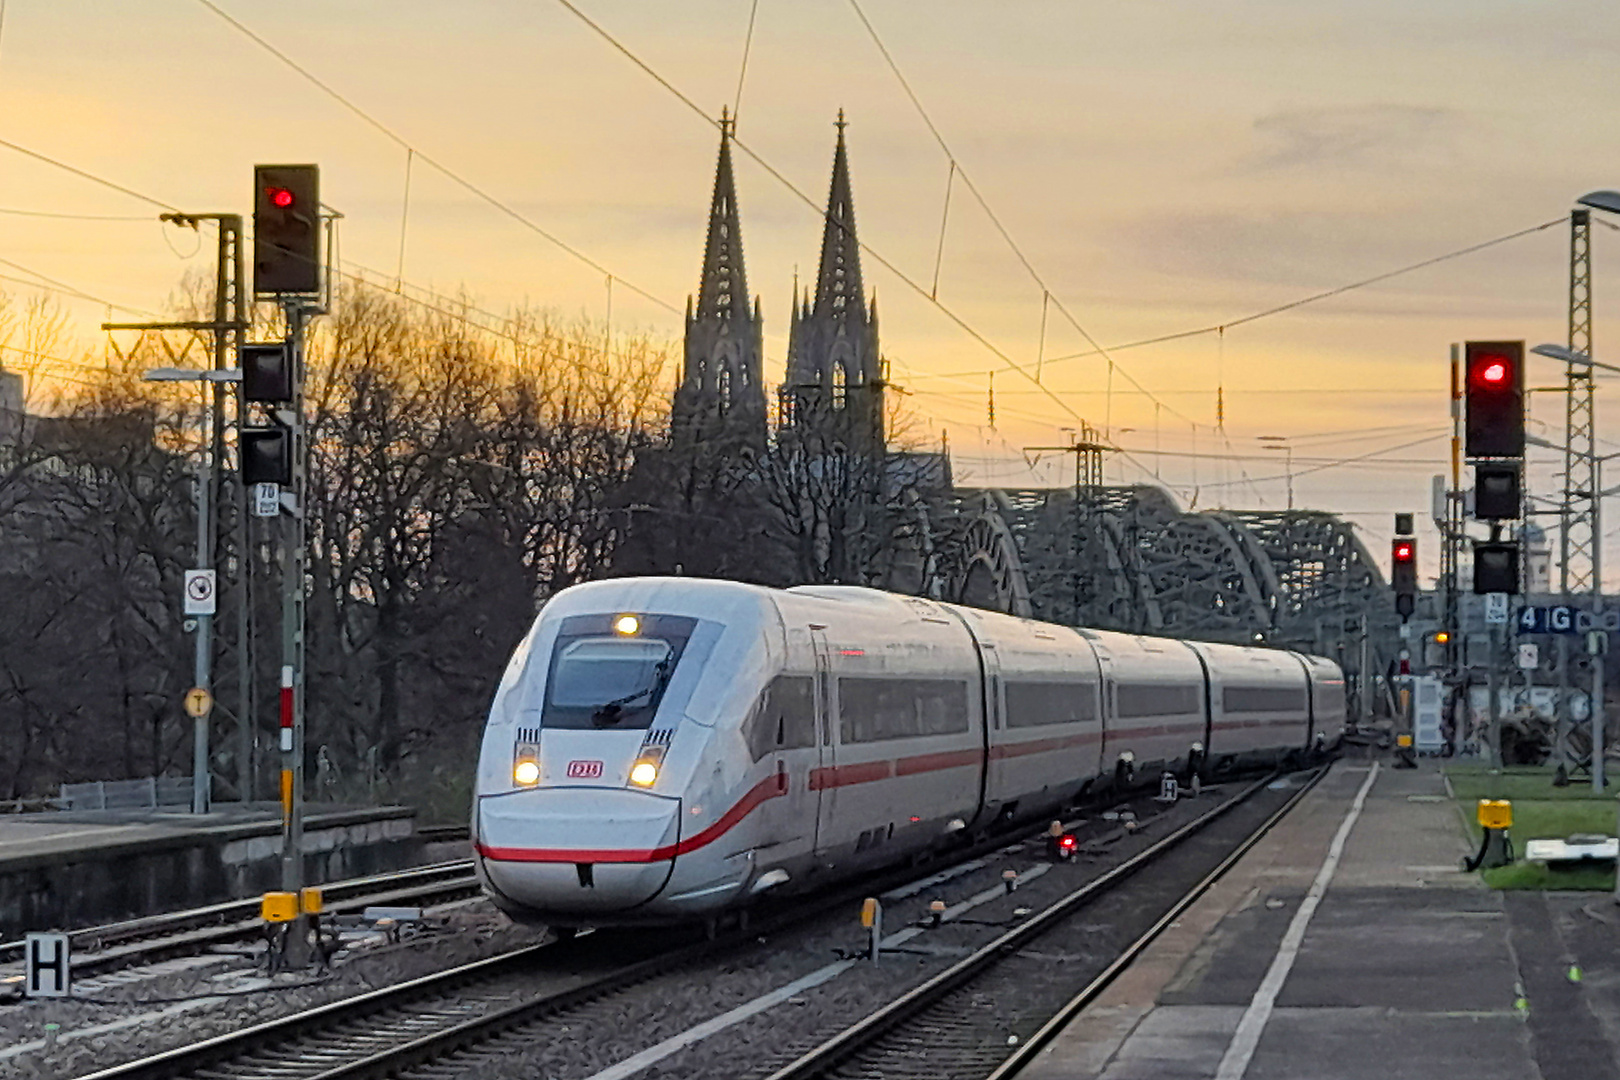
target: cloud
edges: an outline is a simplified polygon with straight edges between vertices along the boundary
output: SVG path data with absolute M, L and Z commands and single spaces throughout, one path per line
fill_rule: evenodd
M 1392 156 L 1407 156 L 1449 146 L 1465 125 L 1462 112 L 1444 108 L 1390 104 L 1365 104 L 1277 112 L 1257 118 L 1252 126 L 1263 147 L 1247 159 L 1248 171 L 1266 171 L 1318 165 L 1353 166 L 1379 163 Z

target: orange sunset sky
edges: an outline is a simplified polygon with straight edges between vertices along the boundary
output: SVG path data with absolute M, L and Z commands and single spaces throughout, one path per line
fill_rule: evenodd
M 1069 1 L 862 0 L 861 8 L 961 166 L 1062 307 L 1105 347 L 1222 323 L 1562 217 L 1580 193 L 1620 185 L 1614 100 L 1620 99 L 1620 6 L 1491 0 L 1109 4 Z M 254 161 L 318 161 L 325 201 L 343 213 L 341 252 L 350 269 L 398 271 L 408 152 L 430 156 L 661 304 L 613 289 L 614 326 L 677 338 L 685 297 L 696 289 L 717 131 L 557 0 L 8 0 L 0 8 L 0 138 L 190 211 L 248 211 Z M 1471 337 L 1564 341 L 1568 231 L 1561 221 L 1537 233 L 1233 329 L 1111 354 L 1053 361 L 1089 346 L 1050 303 L 1042 346 L 1043 290 L 956 176 L 939 269 L 939 302 L 1024 370 L 1020 372 L 871 257 L 865 281 L 879 296 L 884 350 L 924 438 L 947 433 L 962 483 L 1063 483 L 1072 466 L 1057 455 L 1028 468 L 1021 448 L 1063 442 L 1082 417 L 1125 450 L 1106 464 L 1110 483 L 1160 477 L 1184 506 L 1283 506 L 1285 459 L 1258 436 L 1292 440 L 1296 503 L 1346 514 L 1381 559 L 1395 510 L 1428 511 L 1430 479 L 1446 462 L 1448 343 Z M 950 163 L 848 0 L 573 0 L 577 7 L 704 111 L 740 104 L 739 139 L 817 203 L 826 196 L 837 110 L 846 109 L 860 238 L 909 278 L 931 288 Z M 0 146 L 0 285 L 20 298 L 34 281 L 60 288 L 79 343 L 43 370 L 65 377 L 100 350 L 107 303 L 161 311 L 183 273 L 213 257 L 195 236 L 159 226 L 154 207 Z M 605 276 L 413 156 L 402 276 L 419 287 L 472 293 L 488 309 L 526 301 L 599 319 L 607 313 Z M 767 377 L 780 378 L 794 274 L 813 275 L 821 222 L 780 180 L 740 153 L 738 179 L 749 280 L 766 313 Z M 1610 340 L 1609 299 L 1620 309 L 1620 235 L 1595 227 L 1596 353 Z M 238 20 L 388 129 L 380 132 L 220 15 Z M 1535 394 L 1532 430 L 1559 437 L 1563 402 Z M 1555 455 L 1538 450 L 1530 483 L 1551 495 Z M 1600 395 L 1599 431 L 1620 435 L 1609 394 Z M 1554 382 L 1558 366 L 1535 360 L 1530 384 Z M 745 77 L 738 84 L 751 13 L 755 18 Z M 995 426 L 988 423 L 987 390 L 995 368 Z

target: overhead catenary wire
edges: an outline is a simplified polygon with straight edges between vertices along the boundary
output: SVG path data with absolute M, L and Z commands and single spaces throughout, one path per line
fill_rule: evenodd
M 1 138 L 0 146 L 41 162 L 102 187 L 171 213 L 183 213 L 178 207 L 151 195 L 131 188 L 53 157 Z M 401 297 L 407 301 L 456 319 L 476 328 L 499 336 L 517 339 L 493 327 L 478 323 L 446 306 L 430 303 L 401 292 Z M 65 290 L 108 306 L 150 315 L 149 310 L 125 308 L 63 285 Z M 346 259 L 348 265 L 356 267 L 379 282 L 388 280 L 388 275 Z M 452 305 L 460 302 L 408 282 L 401 283 Z M 334 270 L 341 276 L 360 283 L 371 283 L 364 275 L 342 270 L 341 265 Z M 462 306 L 499 322 L 505 321 L 499 316 L 463 302 Z M 45 287 L 37 283 L 18 279 L 20 283 L 39 288 Z M 216 224 L 204 218 L 199 224 L 211 228 Z
M 1566 215 L 1556 218 L 1385 272 L 1319 292 L 1234 319 L 1193 329 L 1108 346 L 1108 351 L 1117 352 L 1220 332 L 1290 311 L 1444 262 L 1479 252 L 1545 230 L 1568 220 Z M 1049 358 L 1048 364 L 1102 354 L 1103 349 L 1092 349 Z M 965 377 L 977 372 L 962 372 Z
M 88 181 L 172 213 L 181 213 L 180 208 L 68 164 L 58 159 L 5 139 L 0 139 L 0 146 L 52 166 Z
M 414 149 L 407 147 L 406 153 L 399 233 L 399 241 L 395 280 L 395 287 L 398 292 L 404 273 L 410 203 L 410 195 L 412 175 L 412 167 L 415 155 Z
M 530 343 L 501 326 L 510 320 L 466 302 L 396 278 L 395 293 L 400 299 L 516 345 L 525 345 Z M 60 160 L 0 138 L 0 145 L 95 184 L 171 213 L 183 213 L 178 208 L 167 202 Z M 0 274 L 0 280 L 10 280 L 30 288 L 61 292 L 117 309 L 155 317 L 150 310 L 119 305 L 60 282 L 49 285 L 37 281 Z M 338 276 L 359 284 L 373 284 L 386 281 L 389 275 L 350 260 L 343 260 L 331 268 Z M 492 325 L 469 318 L 467 311 L 476 312 L 497 325 Z M 51 280 L 25 267 L 12 263 L 25 272 L 47 281 Z M 86 381 L 52 373 L 51 378 L 61 378 L 82 383 Z M 412 295 L 406 289 L 416 290 L 432 300 Z M 205 219 L 198 224 L 214 228 L 215 222 Z M 343 269 L 345 264 L 362 272 Z
M 8 280 L 30 287 L 58 293 L 99 304 L 105 307 L 141 315 L 156 316 L 151 310 L 119 304 L 79 289 L 57 279 L 50 277 L 12 260 L 0 258 L 0 265 L 10 267 L 39 280 L 32 280 L 0 274 L 0 279 Z
M 219 6 L 214 0 L 196 1 L 383 135 L 461 187 L 587 266 L 605 276 L 610 276 L 639 296 L 674 315 L 681 315 L 681 309 L 619 275 L 511 206 L 478 186 L 461 174 L 420 149 Z
M 1359 455 L 1350 456 L 1303 469 L 1295 469 L 1291 475 L 1296 480 L 1303 476 L 1347 465 L 1372 461 L 1382 463 L 1378 455 L 1409 448 L 1433 441 L 1450 437 L 1449 431 L 1429 435 L 1418 439 Z M 1200 486 L 1207 488 L 1230 486 L 1234 484 L 1271 482 L 1289 479 L 1289 472 L 1270 476 L 1253 478 L 1252 480 L 1226 481 L 1206 483 Z
M 748 64 L 758 9 L 759 0 L 752 0 L 745 37 L 736 89 L 731 114 L 732 124 L 736 124 L 740 115 L 740 106 Z
M 1011 370 L 1043 389 L 1048 398 L 1075 421 L 1085 419 L 1057 394 L 1036 380 L 1030 372 L 953 309 L 929 294 L 929 290 L 864 240 L 852 237 L 858 248 L 941 314 L 965 334 L 1006 365 L 1003 370 Z M 570 0 L 555 0 L 558 4 L 571 13 L 605 43 L 668 92 L 708 126 L 718 129 L 722 122 L 709 115 L 702 107 Z M 730 143 L 825 222 L 834 222 L 824 208 L 740 137 L 733 135 Z M 1141 462 L 1122 452 L 1123 456 L 1146 475 L 1151 473 Z
M 154 219 L 149 215 L 114 215 L 44 211 L 31 209 L 0 207 L 0 214 L 50 219 L 93 221 L 102 222 L 136 222 L 149 223 Z
M 892 73 L 951 165 L 951 179 L 960 174 L 963 184 L 1026 271 L 1043 293 L 1043 309 L 1048 300 L 1081 336 L 1092 346 L 1094 351 L 1109 360 L 1111 368 L 1118 366 L 1108 355 L 1108 350 L 1097 342 L 1087 329 L 1052 291 L 963 167 L 921 101 L 857 0 L 849 0 L 852 8 Z M 1120 367 L 1119 374 L 1134 386 L 1153 397 L 1128 371 Z M 1195 421 L 1165 404 L 1167 411 L 1189 424 Z M 944 228 L 942 223 L 940 244 L 943 250 Z M 949 197 L 949 185 L 947 191 L 947 210 Z M 936 293 L 938 272 L 936 264 Z

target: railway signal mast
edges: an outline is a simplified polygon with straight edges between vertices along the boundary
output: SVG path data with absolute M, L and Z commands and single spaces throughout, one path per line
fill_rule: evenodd
M 1524 385 L 1524 342 L 1468 342 L 1464 346 L 1464 450 L 1474 470 L 1474 517 L 1490 525 L 1489 539 L 1473 543 L 1473 592 L 1486 596 L 1490 639 L 1488 674 L 1489 743 L 1493 762 L 1500 764 L 1500 734 L 1499 669 L 1502 658 L 1502 630 L 1508 599 L 1521 591 L 1521 546 L 1517 538 L 1503 539 L 1503 525 L 1522 516 L 1522 483 L 1525 440 Z
M 244 397 L 269 411 L 266 423 L 241 430 L 242 482 L 251 489 L 255 513 L 282 518 L 282 648 L 279 709 L 280 797 L 283 813 L 282 891 L 300 896 L 303 884 L 302 844 L 305 660 L 306 486 L 307 446 L 304 422 L 304 337 L 309 318 L 326 312 L 323 297 L 322 222 L 317 165 L 256 165 L 254 181 L 253 291 L 256 298 L 278 302 L 283 312 L 286 336 L 281 342 L 247 345 L 242 350 Z M 303 933 L 288 934 L 286 961 L 297 964 L 308 957 Z

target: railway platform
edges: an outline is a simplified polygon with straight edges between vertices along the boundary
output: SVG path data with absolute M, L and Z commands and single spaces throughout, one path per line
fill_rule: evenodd
M 54 811 L 0 817 L 0 940 L 32 930 L 64 929 L 252 895 L 274 886 L 279 879 L 281 823 L 279 803 L 228 805 L 206 815 L 158 810 Z M 423 844 L 415 832 L 414 810 L 406 807 L 356 807 L 317 805 L 306 811 L 304 845 L 306 879 L 319 882 L 404 868 L 419 863 Z
M 1403 772 L 1381 762 L 1341 760 L 1308 797 L 1152 945 L 1021 1072 L 1019 1080 L 1393 1080 L 1455 1076 L 1481 1080 L 1606 1080 L 1620 1076 L 1620 909 L 1606 892 L 1496 892 L 1459 868 L 1468 847 L 1462 818 L 1434 762 Z

